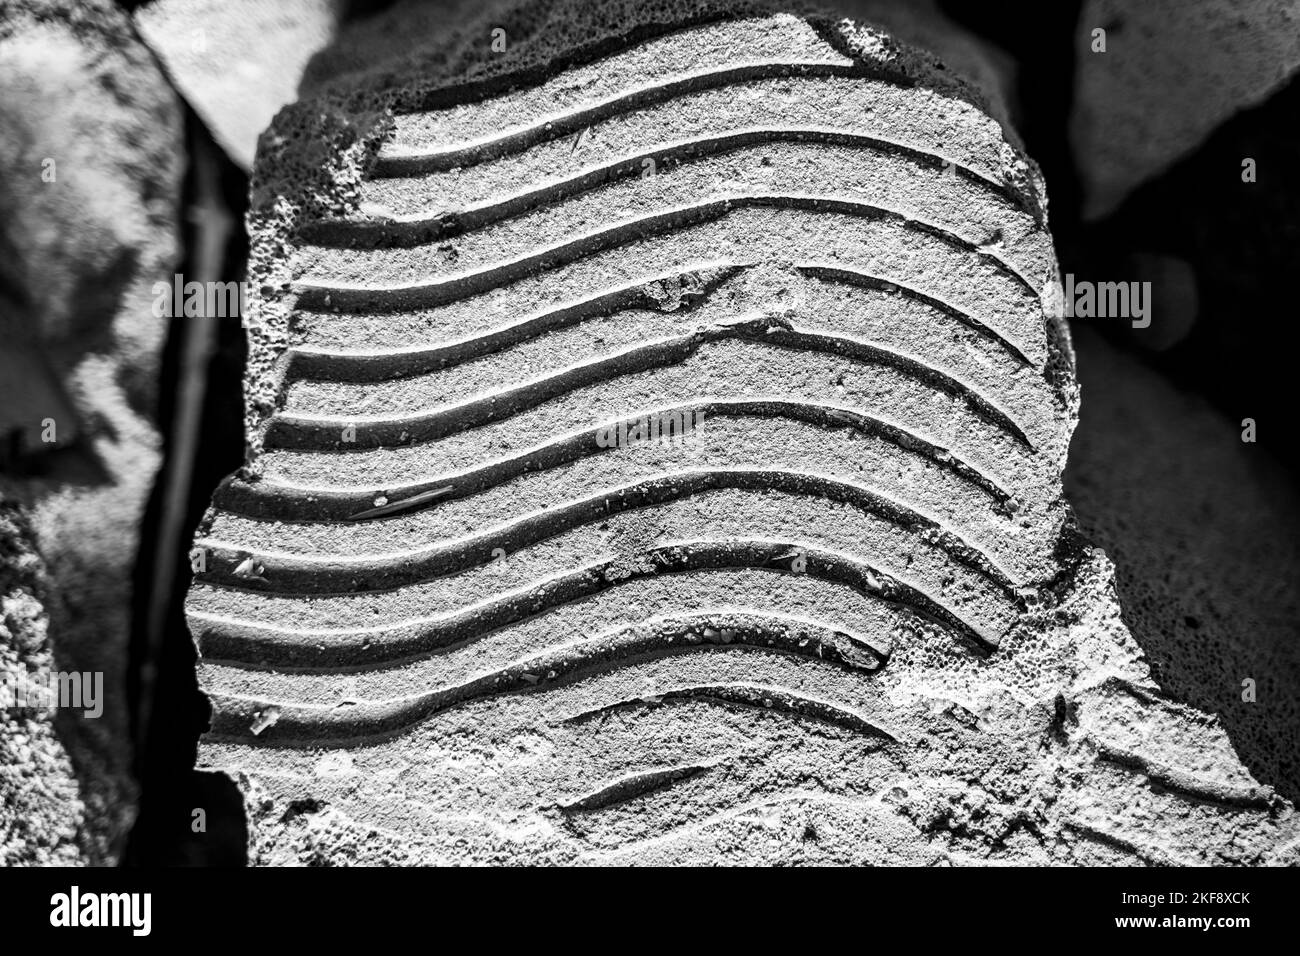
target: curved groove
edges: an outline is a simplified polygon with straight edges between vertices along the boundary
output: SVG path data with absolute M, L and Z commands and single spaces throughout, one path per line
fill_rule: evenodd
M 208 571 L 200 572 L 200 580 L 274 593 L 327 594 L 359 590 L 385 591 L 420 583 L 490 562 L 495 551 L 516 552 L 581 526 L 638 508 L 659 505 L 715 490 L 776 491 L 817 497 L 858 508 L 911 532 L 928 532 L 936 536 L 935 545 L 952 559 L 987 578 L 1010 596 L 1013 592 L 1012 580 L 981 550 L 915 510 L 858 485 L 813 474 L 767 469 L 734 470 L 708 469 L 664 475 L 613 488 L 519 519 L 477 536 L 385 555 L 352 559 L 320 558 L 265 553 L 203 538 L 202 544 L 213 551 Z M 235 570 L 250 558 L 263 567 L 256 578 L 240 574 Z
M 1254 809 L 1268 809 L 1275 806 L 1276 799 L 1271 788 L 1255 785 L 1242 785 L 1198 779 L 1196 775 L 1176 768 L 1157 764 L 1141 754 L 1097 742 L 1097 757 L 1114 765 L 1147 777 L 1153 787 L 1163 789 L 1181 798 L 1235 808 Z
M 412 617 L 410 612 L 373 623 L 346 615 L 303 625 L 293 613 L 297 599 L 280 604 L 290 615 L 253 619 L 238 616 L 239 610 L 187 608 L 187 617 L 201 651 L 204 667 L 232 672 L 225 684 L 259 685 L 262 678 L 309 678 L 322 687 L 343 676 L 388 682 L 386 676 L 408 685 L 417 673 L 471 673 L 488 660 L 500 661 L 501 648 L 516 648 L 514 656 L 543 646 L 536 639 L 555 623 L 566 633 L 594 633 L 626 627 L 640 620 L 656 619 L 692 608 L 723 616 L 746 611 L 745 601 L 730 599 L 749 592 L 745 582 L 783 594 L 808 595 L 810 584 L 814 600 L 798 602 L 802 613 L 782 612 L 789 620 L 857 634 L 859 621 L 871 636 L 862 640 L 881 667 L 892 653 L 899 629 L 923 622 L 924 614 L 885 596 L 886 581 L 853 571 L 854 562 L 832 552 L 842 571 L 857 574 L 853 581 L 834 579 L 830 565 L 821 562 L 810 575 L 793 550 L 773 554 L 771 562 L 744 567 L 704 565 L 702 556 L 683 551 L 674 567 L 619 566 L 619 573 L 596 582 L 590 567 L 576 567 L 543 583 L 563 587 L 569 600 L 544 603 L 545 589 L 537 580 L 509 589 L 503 587 L 468 604 L 446 606 Z M 673 593 L 632 607 L 626 603 L 661 587 Z M 982 659 L 987 649 L 959 634 L 962 649 Z M 696 635 L 702 642 L 725 643 L 720 630 Z M 211 588 L 207 597 L 221 598 L 225 589 Z M 724 581 L 738 582 L 729 591 L 718 587 Z M 584 622 L 605 622 L 582 631 Z M 595 570 L 610 569 L 610 561 Z M 683 598 L 674 605 L 671 595 Z
M 639 560 L 615 569 L 612 561 L 572 571 L 507 593 L 498 599 L 446 615 L 375 629 L 331 631 L 326 645 L 320 631 L 291 631 L 274 625 L 226 619 L 196 611 L 188 614 L 204 661 L 255 670 L 262 669 L 316 671 L 380 667 L 429 656 L 475 641 L 490 632 L 528 620 L 566 603 L 617 589 L 622 583 L 680 573 L 746 567 L 778 573 L 804 574 L 850 587 L 858 593 L 913 612 L 965 638 L 976 652 L 984 653 L 996 648 L 999 637 L 980 631 L 917 588 L 898 581 L 862 562 L 833 553 L 780 542 L 695 542 L 688 547 L 670 546 L 638 553 Z M 782 564 L 799 554 L 807 563 L 800 572 L 788 569 Z M 871 648 L 871 652 L 882 665 L 887 651 Z
M 453 475 L 445 475 L 409 485 L 362 488 L 351 491 L 299 488 L 264 480 L 252 483 L 232 478 L 221 485 L 214 496 L 214 504 L 223 511 L 247 517 L 288 522 L 303 522 L 308 512 L 312 522 L 374 520 L 365 514 L 380 493 L 394 504 L 419 498 L 420 504 L 401 509 L 405 513 L 443 502 L 466 498 L 497 487 L 522 476 L 542 472 L 601 453 L 616 454 L 622 449 L 603 447 L 597 438 L 602 429 L 634 424 L 645 416 L 633 414 L 527 449 L 510 458 Z M 1013 495 L 986 474 L 942 448 L 901 427 L 849 408 L 808 402 L 777 400 L 727 400 L 690 402 L 654 410 L 659 414 L 715 418 L 752 416 L 790 419 L 830 430 L 850 428 L 919 455 L 978 488 L 1004 506 Z
M 491 138 L 452 146 L 398 152 L 393 143 L 386 143 L 377 156 L 370 174 L 373 178 L 395 178 L 469 167 L 489 160 L 524 151 L 540 143 L 573 135 L 595 123 L 667 102 L 689 93 L 739 84 L 752 80 L 794 77 L 851 77 L 864 75 L 864 70 L 856 66 L 814 61 L 810 62 L 754 64 L 710 71 L 632 91 L 565 114 L 544 119 L 529 127 L 504 133 Z
M 1013 356 L 1022 366 L 1033 368 L 1035 364 L 1015 343 L 977 317 L 932 294 L 894 280 L 842 266 L 833 266 L 822 263 L 796 263 L 796 268 L 803 273 L 828 282 L 846 284 L 886 291 L 895 290 L 901 295 L 948 316 L 980 335 L 996 343 Z
M 856 712 L 786 688 L 736 682 L 675 688 L 652 696 L 618 701 L 562 718 L 559 723 L 584 723 L 597 718 L 603 718 L 613 712 L 656 706 L 666 701 L 689 701 L 696 700 L 763 710 L 775 710 L 813 719 L 855 732 L 896 742 L 894 735 L 874 724 Z
M 526 212 L 556 204 L 595 188 L 643 175 L 643 161 L 651 158 L 661 172 L 700 158 L 713 157 L 740 151 L 750 146 L 775 142 L 813 143 L 869 149 L 892 156 L 901 156 L 940 169 L 950 168 L 965 179 L 991 191 L 1015 206 L 1015 197 L 1009 189 L 981 173 L 927 150 L 875 136 L 827 128 L 769 128 L 757 127 L 717 136 L 708 136 L 662 144 L 634 155 L 627 155 L 574 176 L 468 208 L 400 216 L 377 216 L 316 220 L 305 227 L 299 236 L 312 245 L 342 248 L 407 248 L 453 237 Z
M 1189 864 L 1173 857 L 1158 848 L 1145 846 L 1130 838 L 1113 833 L 1078 818 L 1067 818 L 1063 825 L 1085 838 L 1109 848 L 1133 855 L 1149 866 L 1188 868 Z
M 662 300 L 649 290 L 656 284 L 671 283 L 680 286 L 683 300 L 677 311 L 685 313 L 745 268 L 739 264 L 716 262 L 625 284 L 586 299 L 534 314 L 516 323 L 442 345 L 375 352 L 318 349 L 290 346 L 285 381 L 324 379 L 338 383 L 358 384 L 375 383 L 444 370 L 582 322 L 632 309 L 663 309 Z M 975 316 L 939 298 L 898 281 L 841 266 L 805 262 L 794 265 L 797 270 L 828 283 L 837 283 L 897 293 L 952 319 L 1007 351 L 1023 366 L 1033 367 L 1033 363 L 1013 341 Z
M 564 686 L 582 677 L 639 662 L 684 653 L 727 653 L 767 650 L 856 671 L 875 671 L 879 665 L 874 650 L 860 637 L 774 614 L 730 613 L 721 622 L 716 616 L 698 614 L 658 619 L 549 650 L 462 683 L 395 700 L 358 703 L 350 707 L 266 702 L 233 695 L 212 693 L 213 711 L 210 735 L 216 739 L 237 740 L 266 746 L 325 748 L 350 746 L 360 741 L 399 734 L 415 724 L 447 708 L 508 693 L 518 694 Z M 729 644 L 690 643 L 685 636 L 715 624 L 733 631 Z M 277 721 L 256 736 L 251 730 L 261 712 L 275 706 Z
M 267 448 L 345 451 L 433 441 L 459 431 L 506 419 L 570 392 L 627 375 L 678 364 L 694 354 L 705 343 L 734 339 L 810 353 L 847 356 L 857 361 L 890 367 L 964 402 L 977 416 L 1005 431 L 1031 451 L 1035 448 L 1020 425 L 1005 411 L 965 383 L 917 359 L 854 338 L 799 330 L 776 318 L 767 316 L 703 328 L 591 360 L 522 384 L 434 411 L 383 417 L 310 416 L 281 410 L 267 425 L 264 438 Z M 348 441 L 343 441 L 343 429 L 350 427 Z
M 593 319 L 632 309 L 660 309 L 662 303 L 648 289 L 656 283 L 699 283 L 688 295 L 704 297 L 744 268 L 738 264 L 715 263 L 631 282 L 588 298 L 534 314 L 516 323 L 477 335 L 436 346 L 369 353 L 319 350 L 293 346 L 288 350 L 286 381 L 326 379 L 332 382 L 358 384 L 373 383 L 435 372 L 508 348 L 552 332 Z M 684 313 L 693 307 L 685 300 L 680 308 Z
M 906 228 L 930 236 L 983 261 L 1037 298 L 1038 290 L 1010 264 L 977 245 L 941 227 L 877 205 L 831 197 L 752 194 L 679 207 L 626 222 L 472 272 L 398 285 L 371 286 L 306 279 L 297 279 L 298 306 L 304 309 L 389 312 L 443 305 L 633 241 L 724 218 L 731 210 L 762 207 L 820 212 L 899 222 Z
M 654 769 L 626 775 L 608 783 L 582 796 L 557 805 L 556 809 L 566 813 L 592 812 L 630 801 L 670 787 L 675 783 L 697 777 L 714 769 L 717 763 L 704 763 Z

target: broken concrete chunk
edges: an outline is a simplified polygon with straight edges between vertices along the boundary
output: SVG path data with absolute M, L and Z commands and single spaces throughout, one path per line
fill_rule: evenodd
M 628 42 L 573 46 L 562 26 L 605 15 L 560 4 L 508 40 L 472 90 L 455 88 L 469 42 L 280 114 L 255 172 L 253 357 L 249 382 L 250 465 L 220 489 L 198 543 L 211 553 L 186 605 L 214 718 L 200 760 L 234 775 L 255 807 L 253 861 L 559 862 L 1079 863 L 1154 860 L 1255 864 L 1285 859 L 1297 830 L 1289 805 L 1252 781 L 1212 722 L 1161 699 L 1115 601 L 1112 566 L 1076 533 L 1060 484 L 1078 399 L 1038 174 L 964 88 L 877 30 L 747 8 L 686 23 L 654 3 L 617 6 Z M 1180 730 L 1176 748 L 1112 734 L 1136 709 Z M 306 843 L 291 806 L 338 813 Z M 1135 803 L 1174 822 L 1138 841 Z M 1188 809 L 1222 776 L 1223 813 Z M 1097 695 L 1119 680 L 1135 694 L 1118 711 Z M 367 848 L 350 836 L 356 828 L 380 830 L 398 844 Z M 259 701 L 273 701 L 279 719 L 257 732 Z M 1213 764 L 1193 759 L 1201 733 L 1217 748 Z M 664 309 L 664 289 L 695 290 Z M 376 497 L 417 505 L 388 514 Z M 355 706 L 336 706 L 345 681 Z

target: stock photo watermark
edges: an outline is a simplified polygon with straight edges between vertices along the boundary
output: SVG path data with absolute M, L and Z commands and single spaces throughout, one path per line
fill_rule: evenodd
M 1142 329 L 1151 326 L 1151 281 L 1094 282 L 1076 279 L 1073 273 L 1067 273 L 1064 278 L 1064 315 L 1068 318 L 1107 318 L 1130 319 L 1134 328 Z
M 111 927 L 130 928 L 134 936 L 149 936 L 151 931 L 152 894 L 147 892 L 84 892 L 74 884 L 67 893 L 57 893 L 51 896 L 50 925 L 57 928 L 92 928 Z
M 155 317 L 164 318 L 186 317 L 239 318 L 247 325 L 248 284 L 244 282 L 228 281 L 187 281 L 181 273 L 175 273 L 170 283 L 162 281 L 155 282 L 151 288 L 154 299 L 151 310 Z
M 28 674 L 16 679 L 7 674 L 0 681 L 0 708 L 52 711 L 58 709 L 81 709 L 84 717 L 94 720 L 102 715 L 104 706 L 103 685 L 103 672 L 72 672 L 57 671 L 44 674 Z
M 602 448 L 625 448 L 640 445 L 655 445 L 678 447 L 691 443 L 699 437 L 704 421 L 704 413 L 699 410 L 675 410 L 655 413 L 639 418 L 604 426 L 596 430 L 596 444 Z

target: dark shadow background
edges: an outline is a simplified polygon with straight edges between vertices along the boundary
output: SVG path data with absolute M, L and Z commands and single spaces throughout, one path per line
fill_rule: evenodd
M 222 774 L 195 771 L 198 736 L 206 731 L 211 710 L 196 686 L 196 653 L 183 615 L 183 602 L 192 577 L 187 559 L 175 579 L 168 606 L 165 639 L 156 651 L 150 646 L 147 631 L 163 499 L 175 464 L 169 445 L 180 383 L 179 372 L 186 335 L 194 334 L 195 322 L 174 322 L 164 350 L 158 416 L 159 431 L 166 437 L 163 465 L 147 505 L 141 528 L 141 549 L 135 569 L 132 608 L 131 662 L 128 685 L 136 750 L 133 770 L 141 791 L 139 813 L 120 865 L 243 865 L 247 835 L 241 799 L 235 785 Z M 208 364 L 208 389 L 202 409 L 201 433 L 187 499 L 184 528 L 196 528 L 219 482 L 242 466 L 244 457 L 242 381 L 246 352 L 244 331 L 238 317 L 203 319 L 217 325 L 216 348 Z M 190 159 L 185 174 L 181 204 L 188 211 L 200 200 L 196 155 L 201 151 L 216 164 L 219 196 L 241 227 L 232 230 L 225 252 L 219 281 L 242 281 L 249 247 L 242 223 L 247 206 L 248 177 L 224 155 L 195 113 L 187 105 L 184 122 Z M 176 271 L 189 276 L 200 272 L 195 262 L 198 222 L 182 216 L 182 259 Z M 142 669 L 151 665 L 157 668 L 153 685 L 152 718 L 143 731 L 138 722 Z M 195 832 L 193 811 L 203 809 L 205 830 Z M 188 540 L 180 550 L 182 558 L 189 552 Z

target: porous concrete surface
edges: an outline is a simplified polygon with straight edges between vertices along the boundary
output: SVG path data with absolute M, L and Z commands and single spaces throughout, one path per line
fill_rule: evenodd
M 251 169 L 258 137 L 282 106 L 297 100 L 304 71 L 314 53 L 328 45 L 335 32 L 341 0 L 154 0 L 137 9 L 132 17 L 145 43 L 157 54 L 173 82 L 232 160 L 246 170 Z
M 59 724 L 91 811 L 84 825 L 93 832 L 91 862 L 112 862 L 134 816 L 125 674 L 138 529 L 161 451 L 155 423 L 160 356 L 169 320 L 153 314 L 153 283 L 170 280 L 176 265 L 176 221 L 179 203 L 181 124 L 178 105 L 150 54 L 136 39 L 126 16 L 111 1 L 0 3 L 0 246 L 11 252 L 0 265 L 0 375 L 20 401 L 5 406 L 5 437 L 18 432 L 23 454 L 0 474 L 0 491 L 23 509 L 56 599 L 46 606 L 48 635 L 59 670 L 103 673 L 105 707 L 102 717 Z M 47 419 L 54 420 L 53 442 L 42 441 Z
M 1134 188 L 1164 171 L 1201 144 L 1216 126 L 1240 110 L 1259 104 L 1288 80 L 1300 65 L 1300 5 L 1291 0 L 1087 0 L 1078 23 L 1075 93 L 1069 133 L 1085 190 L 1085 217 L 1101 218 L 1113 211 Z M 1092 52 L 1092 30 L 1106 30 L 1106 52 Z M 1224 176 L 1240 176 L 1240 166 L 1223 171 Z
M 48 685 L 54 662 L 49 638 L 48 577 L 20 511 L 9 502 L 0 501 L 0 686 L 6 693 L 0 708 L 0 866 L 80 865 L 96 854 L 84 854 L 80 840 L 85 838 L 87 809 L 82 800 L 72 763 L 54 725 L 54 710 L 44 707 L 9 707 L 11 689 Z
M 1216 718 L 1164 697 L 1120 615 L 1111 563 L 1079 536 L 1060 484 L 1079 404 L 1041 180 L 966 83 L 872 28 L 744 6 L 704 8 L 689 23 L 672 3 L 601 5 L 534 4 L 483 19 L 283 111 L 263 138 L 254 183 L 248 465 L 220 488 L 197 536 L 206 561 L 186 605 L 214 718 L 199 761 L 234 776 L 246 796 L 254 863 L 1149 863 L 1261 865 L 1296 861 L 1293 807 L 1244 769 Z M 606 440 L 666 410 L 704 423 L 683 442 Z

